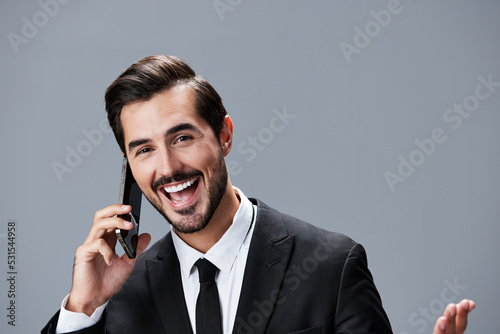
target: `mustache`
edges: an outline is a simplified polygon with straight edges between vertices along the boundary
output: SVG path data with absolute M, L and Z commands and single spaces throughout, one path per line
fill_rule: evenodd
M 162 176 L 156 180 L 152 183 L 152 189 L 156 190 L 159 187 L 168 184 L 176 182 L 186 181 L 193 178 L 197 176 L 203 176 L 202 172 L 198 170 L 192 170 L 194 171 L 184 172 L 178 172 L 176 173 L 172 176 Z

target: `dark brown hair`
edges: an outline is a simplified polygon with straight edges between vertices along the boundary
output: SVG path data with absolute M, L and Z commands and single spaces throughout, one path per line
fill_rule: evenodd
M 124 139 L 123 129 L 120 118 L 123 107 L 132 103 L 150 100 L 153 96 L 177 85 L 184 84 L 192 88 L 196 95 L 196 103 L 195 107 L 198 113 L 211 127 L 214 133 L 218 137 L 221 131 L 224 120 L 227 113 L 219 95 L 211 85 L 204 79 L 195 75 L 194 71 L 187 63 L 176 57 L 164 55 L 156 55 L 147 57 L 133 64 L 120 75 L 107 89 L 105 95 L 105 101 L 109 124 L 122 151 L 126 153 Z

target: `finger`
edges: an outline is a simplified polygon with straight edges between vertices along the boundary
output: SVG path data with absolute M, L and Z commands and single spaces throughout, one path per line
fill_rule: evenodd
M 449 304 L 448 304 L 443 315 L 447 320 L 447 329 L 446 333 L 449 334 L 455 334 L 456 328 L 456 323 L 455 323 L 457 312 L 457 307 L 455 304 L 451 303 Z
M 457 306 L 457 315 L 456 324 L 457 334 L 461 334 L 464 333 L 467 326 L 468 320 L 468 313 L 474 309 L 475 307 L 475 303 L 466 299 L 463 299 Z
M 448 319 L 446 317 L 442 316 L 436 321 L 436 323 L 433 332 L 433 334 L 447 334 L 446 330 L 447 328 L 448 323 Z
M 105 240 L 101 239 L 98 239 L 91 242 L 83 245 L 78 248 L 75 258 L 75 265 L 84 262 L 89 262 L 93 260 L 100 254 L 107 265 L 111 267 L 115 253 L 113 249 L 109 246 Z
M 118 217 L 114 217 L 112 218 L 102 219 L 94 224 L 89 233 L 85 242 L 85 243 L 89 243 L 101 238 L 105 237 L 105 235 L 110 234 L 115 234 L 115 230 L 118 228 L 121 229 L 130 230 L 134 225 L 130 222 Z
M 469 313 L 473 310 L 475 309 L 476 305 L 474 301 L 470 300 L 468 300 L 469 304 Z
M 131 206 L 129 205 L 118 204 L 114 204 L 97 211 L 94 217 L 94 221 L 100 219 L 112 217 L 116 215 L 123 214 L 125 214 L 131 212 Z
M 117 243 L 117 239 L 116 228 L 114 228 L 110 230 L 112 231 L 105 231 L 107 232 L 100 237 L 105 240 L 108 245 L 114 250 Z
M 115 233 L 116 228 L 129 230 L 133 227 L 132 223 L 119 217 L 115 217 L 105 218 L 99 219 L 95 221 L 86 239 L 85 243 L 91 242 L 102 237 L 107 233 Z

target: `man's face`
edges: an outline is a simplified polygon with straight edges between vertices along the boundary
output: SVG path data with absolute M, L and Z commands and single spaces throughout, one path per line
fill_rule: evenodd
M 224 157 L 230 151 L 224 143 L 229 131 L 226 123 L 223 128 L 221 138 L 216 137 L 208 123 L 198 115 L 195 109 L 195 93 L 190 87 L 182 85 L 174 87 L 156 95 L 149 101 L 135 103 L 123 107 L 121 117 L 128 160 L 135 179 L 148 200 L 180 233 L 191 233 L 199 231 L 207 225 L 220 203 L 226 189 L 228 180 Z M 232 127 L 230 133 L 232 139 Z

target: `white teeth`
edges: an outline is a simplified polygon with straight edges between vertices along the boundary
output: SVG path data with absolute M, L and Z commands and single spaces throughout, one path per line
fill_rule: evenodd
M 164 187 L 164 190 L 168 193 L 177 192 L 182 190 L 192 185 L 196 180 L 197 179 L 193 179 L 188 181 L 183 184 L 180 184 L 177 186 Z

